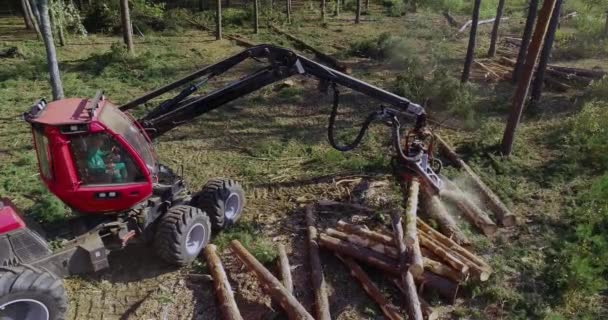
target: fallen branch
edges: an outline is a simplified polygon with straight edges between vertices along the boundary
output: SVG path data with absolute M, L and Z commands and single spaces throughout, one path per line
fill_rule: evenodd
M 466 29 L 472 25 L 472 20 L 469 20 L 459 28 L 458 32 L 461 33 L 465 31 Z M 479 21 L 477 25 L 479 26 L 480 25 L 492 23 L 497 19 L 495 18 L 491 18 L 493 19 L 481 20 Z M 506 17 L 504 17 L 500 20 L 502 21 L 507 20 L 510 18 Z
M 213 280 L 214 288 L 219 304 L 219 308 L 221 312 L 223 319 L 228 320 L 242 320 L 243 318 L 240 313 L 234 298 L 234 295 L 220 259 L 216 252 L 217 249 L 215 245 L 210 244 L 205 247 L 204 252 Z
M 257 259 L 246 250 L 238 240 L 233 240 L 230 245 L 231 249 L 238 258 L 247 266 L 250 271 L 254 272 L 260 282 L 266 289 L 272 298 L 278 303 L 279 303 L 286 312 L 289 318 L 293 320 L 300 320 L 302 319 L 315 320 L 296 299 L 293 295 L 289 293 L 285 287 L 281 284 L 279 280 L 272 275 Z
M 311 268 L 311 276 L 313 288 L 315 296 L 315 312 L 317 319 L 324 320 L 331 320 L 328 298 L 327 289 L 324 276 L 319 253 L 319 247 L 317 230 L 315 224 L 315 219 L 312 205 L 308 205 L 306 208 L 306 218 L 308 234 L 308 239 L 309 257 Z
M 392 320 L 401 320 L 404 318 L 399 315 L 399 309 L 393 305 L 386 299 L 378 288 L 356 262 L 349 258 L 336 254 L 336 256 L 351 270 L 351 275 L 357 279 L 370 298 L 377 303 L 386 318 Z
M 280 29 L 273 25 L 271 25 L 271 29 L 276 32 L 285 36 L 294 42 L 301 47 L 308 50 L 312 52 L 316 55 L 319 60 L 327 64 L 331 67 L 337 70 L 345 73 L 349 73 L 348 69 L 343 63 L 332 57 L 322 52 L 300 39 Z

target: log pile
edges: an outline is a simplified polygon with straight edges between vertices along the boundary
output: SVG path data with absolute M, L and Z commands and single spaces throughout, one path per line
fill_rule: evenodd
M 503 46 L 496 51 L 500 55 L 491 59 L 477 59 L 474 63 L 471 75 L 471 79 L 478 81 L 492 82 L 501 81 L 511 81 L 514 67 L 516 63 L 515 59 L 522 39 L 510 37 L 502 38 Z M 594 81 L 602 79 L 608 73 L 602 70 L 569 67 L 547 64 L 546 74 L 544 80 L 546 86 L 557 91 L 562 92 L 577 88 L 585 87 L 589 85 Z

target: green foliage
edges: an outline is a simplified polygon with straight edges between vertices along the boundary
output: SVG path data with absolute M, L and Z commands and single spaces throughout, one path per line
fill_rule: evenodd
M 409 40 L 403 37 L 396 36 L 386 32 L 375 38 L 358 41 L 352 43 L 349 50 L 349 54 L 353 55 L 381 60 L 387 60 L 395 64 L 403 64 L 409 66 L 420 65 L 420 62 L 416 57 L 414 46 Z
M 86 13 L 83 24 L 88 31 L 92 33 L 118 33 L 121 29 L 120 7 L 118 1 L 108 2 L 104 2 L 96 1 L 91 5 Z M 145 32 L 149 30 L 161 31 L 166 28 L 164 17 L 164 3 L 155 4 L 147 0 L 134 0 L 129 1 L 130 7 L 131 22 L 134 27 Z
M 109 6 L 105 3 L 99 2 L 95 2 L 89 9 L 86 13 L 83 22 L 83 24 L 87 31 L 91 33 L 109 33 L 113 32 L 117 22 L 119 18 L 118 12 Z
M 587 103 L 583 108 L 580 113 L 573 118 L 571 122 L 571 131 L 567 138 L 569 147 L 568 151 L 571 158 L 575 161 L 579 161 L 584 165 L 593 170 L 608 170 L 608 108 L 606 100 L 598 100 Z
M 228 247 L 232 240 L 237 240 L 259 261 L 264 264 L 268 264 L 274 261 L 278 255 L 275 246 L 272 242 L 261 235 L 262 233 L 258 226 L 252 223 L 244 222 L 241 222 L 230 229 L 219 234 L 213 241 L 221 251 Z
M 437 12 L 442 12 L 447 11 L 468 16 L 471 16 L 474 4 L 474 1 L 458 0 L 423 0 L 418 2 L 420 6 L 428 8 Z M 495 16 L 498 3 L 499 0 L 485 0 L 481 2 L 480 13 L 481 19 Z M 527 0 L 515 0 L 511 1 L 507 1 L 507 7 L 505 11 L 509 12 L 509 8 L 517 7 L 522 8 L 527 4 Z
M 63 1 L 51 1 L 49 9 L 53 14 L 54 23 L 56 26 L 60 25 L 67 31 L 73 33 L 79 34 L 83 36 L 87 36 L 87 31 L 84 26 L 82 22 L 81 14 L 77 8 L 75 7 L 73 3 L 67 3 Z
M 51 223 L 60 221 L 65 220 L 66 216 L 67 209 L 61 201 L 51 194 L 45 191 L 40 191 L 35 201 L 33 206 L 29 208 L 26 212 L 26 214 L 34 219 L 38 222 L 45 223 Z
M 404 15 L 406 11 L 406 7 L 404 1 L 402 0 L 382 0 L 382 5 L 384 6 L 386 14 L 389 16 L 395 17 Z

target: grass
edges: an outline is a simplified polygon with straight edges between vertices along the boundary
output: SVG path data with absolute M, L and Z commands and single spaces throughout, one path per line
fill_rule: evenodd
M 509 85 L 473 85 L 463 88 L 457 83 L 467 39 L 455 35 L 438 13 L 447 7 L 464 18 L 472 1 L 429 1 L 420 7 L 420 13 L 396 17 L 385 16 L 384 7 L 372 7 L 371 15 L 380 21 L 358 25 L 330 19 L 323 29 L 309 13 L 294 13 L 294 23 L 282 27 L 313 45 L 352 63 L 354 76 L 395 91 L 426 105 L 435 117 L 461 130 L 440 130 L 490 186 L 524 222 L 496 239 L 475 241 L 475 252 L 490 260 L 496 272 L 487 284 L 464 288 L 471 298 L 456 307 L 454 317 L 477 319 L 597 319 L 605 317 L 606 241 L 606 173 L 607 81 L 599 81 L 573 106 L 570 96 L 548 94 L 534 114 L 526 113 L 517 133 L 514 154 L 506 160 L 496 150 L 501 138 L 512 89 Z M 314 84 L 295 77 L 294 87 L 264 89 L 171 132 L 155 143 L 160 158 L 171 167 L 184 167 L 188 183 L 195 188 L 211 177 L 228 175 L 244 182 L 248 193 L 261 183 L 276 183 L 345 171 L 353 172 L 388 171 L 390 158 L 387 130 L 380 126 L 373 127 L 359 149 L 348 153 L 338 153 L 326 144 L 327 117 L 331 101 L 316 91 Z M 194 69 L 241 50 L 227 41 L 216 42 L 206 33 L 184 27 L 183 33 L 146 33 L 146 39 L 136 38 L 136 58 L 126 55 L 117 36 L 93 35 L 85 39 L 72 37 L 68 46 L 59 50 L 60 66 L 67 96 L 92 96 L 97 88 L 103 88 L 110 99 L 119 103 L 157 87 Z M 49 96 L 46 79 L 43 47 L 32 34 L 23 34 L 13 41 L 26 57 L 0 61 L 0 194 L 15 199 L 17 204 L 39 220 L 53 221 L 62 217 L 63 207 L 40 185 L 28 126 L 17 119 L 38 97 Z M 274 214 L 285 220 L 292 219 L 293 199 L 293 195 L 251 200 L 241 224 L 212 240 L 223 249 L 231 240 L 238 239 L 262 262 L 269 263 L 277 256 L 270 238 L 278 231 L 268 229 Z M 340 141 L 349 141 L 364 116 L 378 105 L 346 90 L 338 124 Z M 570 56 L 566 51 L 579 45 L 572 39 L 578 27 L 567 26 L 558 40 L 555 58 L 557 63 L 579 64 L 571 58 L 593 59 L 605 49 Z M 292 46 L 288 40 L 263 28 L 260 34 L 254 35 L 245 17 L 243 25 L 236 22 L 227 25 L 227 32 L 243 34 L 254 41 Z M 521 0 L 508 4 L 514 19 L 505 24 L 505 30 L 521 30 Z M 0 19 L 0 28 L 13 29 L 22 22 L 17 19 Z M 479 52 L 486 51 L 488 29 L 481 26 Z M 224 81 L 234 80 L 253 68 L 242 67 Z M 493 1 L 484 1 L 483 18 L 492 14 Z M 217 80 L 204 90 L 211 90 L 225 83 Z M 568 106 L 563 110 L 554 108 L 555 104 Z M 456 176 L 456 171 L 445 170 L 446 174 Z

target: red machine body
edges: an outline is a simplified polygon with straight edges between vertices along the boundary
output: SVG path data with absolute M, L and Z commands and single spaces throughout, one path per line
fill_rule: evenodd
M 36 105 L 34 115 L 27 120 L 31 123 L 35 146 L 38 158 L 41 179 L 52 193 L 77 212 L 92 214 L 103 214 L 123 212 L 151 196 L 153 183 L 156 178 L 158 167 L 156 157 L 150 140 L 136 121 L 100 95 L 92 99 L 64 99 L 46 104 L 43 100 Z
M 25 228 L 27 226 L 17 212 L 17 210 L 14 206 L 8 199 L 0 198 L 0 235 L 11 232 L 16 230 Z

